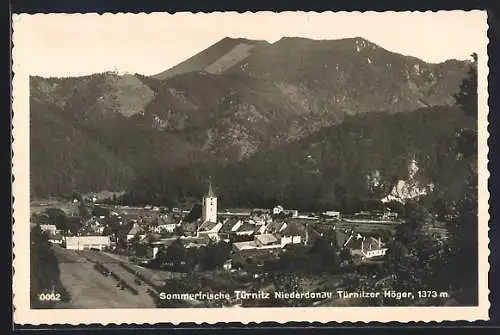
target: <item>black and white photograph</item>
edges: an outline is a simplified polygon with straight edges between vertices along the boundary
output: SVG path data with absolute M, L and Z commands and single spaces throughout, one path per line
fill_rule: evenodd
M 334 320 L 349 307 L 370 307 L 381 316 L 378 306 L 406 310 L 403 319 L 420 320 L 408 307 L 422 308 L 431 318 L 446 309 L 448 317 L 462 319 L 487 317 L 488 291 L 487 91 L 486 12 L 441 11 L 437 12 L 337 13 L 235 13 L 69 14 L 21 15 L 14 19 L 14 60 L 18 86 L 27 90 L 14 107 L 14 153 L 15 198 L 14 251 L 17 261 L 14 291 L 29 288 L 29 311 L 54 311 L 76 309 L 119 317 L 120 313 L 197 308 L 201 314 L 221 309 L 220 314 L 259 310 L 262 315 L 283 307 L 292 321 L 294 309 L 317 310 Z M 366 320 L 359 312 L 352 320 Z

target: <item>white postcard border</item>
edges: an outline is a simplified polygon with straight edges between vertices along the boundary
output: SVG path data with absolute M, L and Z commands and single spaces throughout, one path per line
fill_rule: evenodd
M 463 320 L 467 321 L 488 320 L 489 301 L 488 296 L 489 249 L 488 226 L 489 218 L 488 163 L 488 119 L 488 92 L 487 15 L 485 11 L 469 11 L 467 15 L 478 15 L 483 23 L 474 28 L 484 32 L 483 49 L 478 51 L 478 84 L 479 112 L 478 122 L 479 138 L 478 144 L 479 198 L 478 208 L 479 218 L 479 306 L 473 307 L 355 307 L 265 308 L 236 308 L 144 309 L 66 309 L 38 310 L 30 309 L 29 292 L 30 265 L 29 244 L 29 177 L 29 73 L 23 65 L 28 57 L 37 57 L 30 53 L 26 37 L 29 32 L 21 22 L 28 14 L 13 15 L 13 21 L 13 119 L 13 170 L 14 180 L 12 184 L 13 196 L 13 288 L 14 322 L 18 324 L 29 324 L 33 325 L 48 324 L 115 324 L 198 323 L 240 322 L 244 324 L 252 322 L 277 322 L 282 323 L 295 321 L 316 322 L 388 322 L 392 321 L 405 322 L 413 321 L 434 322 Z M 305 12 L 283 12 L 278 15 L 305 15 Z M 34 14 L 38 15 L 94 15 L 92 14 Z M 216 15 L 241 15 L 235 12 L 224 12 Z M 149 15 L 143 13 L 118 15 Z M 367 12 L 363 15 L 370 15 L 374 13 Z

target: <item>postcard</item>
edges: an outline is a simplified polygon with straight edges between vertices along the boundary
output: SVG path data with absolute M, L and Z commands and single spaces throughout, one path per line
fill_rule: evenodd
M 18 324 L 126 324 L 248 322 L 358 322 L 488 320 L 488 242 L 488 44 L 486 11 L 454 11 L 429 12 L 250 12 L 118 14 L 17 14 L 12 17 L 13 31 L 13 289 L 14 321 Z

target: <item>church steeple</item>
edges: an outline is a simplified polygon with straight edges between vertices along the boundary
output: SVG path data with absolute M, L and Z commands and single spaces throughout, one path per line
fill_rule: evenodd
M 209 189 L 207 195 L 207 197 L 214 198 L 215 196 L 214 192 L 213 191 L 211 180 L 212 179 L 210 175 L 209 180 Z
M 211 176 L 209 179 L 209 184 L 208 193 L 203 197 L 202 202 L 202 217 L 203 223 L 207 221 L 217 223 L 217 198 L 214 193 L 213 190 L 211 180 Z

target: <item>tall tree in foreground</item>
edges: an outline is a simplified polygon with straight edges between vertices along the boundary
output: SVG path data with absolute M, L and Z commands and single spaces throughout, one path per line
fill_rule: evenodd
M 454 95 L 456 103 L 461 108 L 465 111 L 467 115 L 477 118 L 478 108 L 478 98 L 477 89 L 478 85 L 477 70 L 477 65 L 478 57 L 476 53 L 473 53 L 471 56 L 473 61 L 465 79 L 462 82 L 460 86 L 460 91 Z
M 460 304 L 467 305 L 474 305 L 478 303 L 478 190 L 477 153 L 477 129 L 461 129 L 457 139 L 457 149 L 459 156 L 472 158 L 469 168 L 469 173 L 465 181 L 464 193 L 458 204 L 458 212 L 456 217 L 450 225 L 450 263 L 449 269 L 451 286 L 455 293 L 455 297 Z M 472 54 L 473 63 L 467 77 L 462 83 L 460 92 L 455 96 L 457 104 L 469 115 L 477 119 L 478 114 L 477 87 L 477 54 Z

